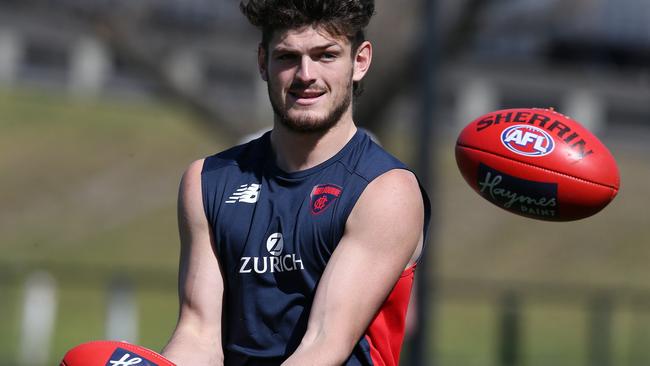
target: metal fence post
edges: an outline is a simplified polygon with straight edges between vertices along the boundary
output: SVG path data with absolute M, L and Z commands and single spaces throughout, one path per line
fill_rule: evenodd
M 520 364 L 521 322 L 521 305 L 519 297 L 515 292 L 509 291 L 503 294 L 499 306 L 499 310 L 498 361 L 498 365 L 503 366 L 515 366 Z
M 135 297 L 135 292 L 131 281 L 125 278 L 119 277 L 112 281 L 109 287 L 109 294 L 106 321 L 106 339 L 128 341 L 134 343 L 138 343 L 138 325 L 139 321 L 138 317 L 137 304 Z
M 57 304 L 56 283 L 53 277 L 48 272 L 36 272 L 29 276 L 25 284 L 25 290 L 22 321 L 21 327 L 20 354 L 20 365 L 29 366 L 36 366 L 45 365 L 48 360 L 50 350 L 51 340 L 54 328 Z
M 612 366 L 611 351 L 612 338 L 611 335 L 611 329 L 613 306 L 611 297 L 606 294 L 598 294 L 589 302 L 588 347 L 588 366 Z

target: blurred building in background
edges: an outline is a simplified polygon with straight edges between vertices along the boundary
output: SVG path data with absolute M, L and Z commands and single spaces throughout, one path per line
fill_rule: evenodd
M 650 111 L 646 106 L 649 97 L 650 73 L 650 3 L 640 0 L 578 0 L 574 1 L 538 0 L 520 0 L 516 1 L 488 1 L 479 17 L 473 44 L 467 53 L 468 65 L 473 65 L 467 83 L 480 83 L 485 80 L 498 90 L 503 105 L 514 106 L 539 105 L 553 106 L 600 132 L 601 127 L 646 125 L 650 119 Z
M 198 0 L 186 1 L 167 0 L 134 2 L 93 0 L 89 1 L 66 0 L 62 1 L 10 1 L 0 1 L 0 82 L 6 84 L 43 87 L 58 91 L 63 90 L 77 96 L 151 97 L 169 97 L 187 101 L 210 114 L 236 115 L 239 120 L 248 121 L 254 126 L 258 118 L 256 109 L 250 107 L 250 100 L 257 97 L 255 64 L 256 36 L 244 21 L 235 2 Z
M 180 98 L 228 126 L 236 133 L 251 132 L 268 123 L 265 86 L 258 79 L 254 56 L 259 35 L 240 14 L 237 1 L 179 0 L 150 1 L 90 0 L 0 0 L 0 82 L 5 84 L 51 86 L 80 95 L 162 95 Z M 620 126 L 647 126 L 650 115 L 648 108 L 650 74 L 650 3 L 643 0 L 496 0 L 492 1 L 440 0 L 439 36 L 441 41 L 440 115 L 464 122 L 489 110 L 506 106 L 553 106 L 598 130 L 606 124 Z M 385 90 L 383 80 L 398 77 L 406 85 L 417 73 L 409 59 L 418 56 L 418 2 L 396 5 L 388 1 L 377 1 L 378 14 L 371 26 L 371 35 L 383 49 L 369 78 L 369 85 L 378 85 L 378 91 L 360 103 L 358 120 L 372 127 L 379 125 L 377 107 L 383 112 L 401 95 L 410 93 L 405 87 L 398 93 Z

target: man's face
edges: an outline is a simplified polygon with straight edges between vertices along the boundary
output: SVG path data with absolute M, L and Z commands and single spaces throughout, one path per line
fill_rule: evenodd
M 333 126 L 345 115 L 351 116 L 352 83 L 356 76 L 355 69 L 355 60 L 352 56 L 351 45 L 346 38 L 333 37 L 323 30 L 309 26 L 301 28 L 275 32 L 268 45 L 268 55 L 264 50 L 260 50 L 260 70 L 267 86 L 271 103 L 278 120 L 291 130 L 301 132 L 324 132 Z

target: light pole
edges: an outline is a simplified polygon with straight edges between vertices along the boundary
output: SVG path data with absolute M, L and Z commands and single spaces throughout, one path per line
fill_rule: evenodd
M 419 84 L 418 92 L 419 100 L 419 119 L 418 126 L 415 130 L 417 134 L 418 151 L 416 161 L 417 172 L 422 184 L 430 194 L 434 194 L 433 203 L 435 203 L 435 178 L 432 174 L 431 166 L 436 160 L 435 144 L 437 135 L 434 120 L 434 116 L 436 96 L 436 73 L 438 61 L 438 38 L 436 34 L 436 0 L 423 0 L 420 38 L 420 63 L 417 69 Z M 410 364 L 414 366 L 432 366 L 437 364 L 434 353 L 430 346 L 434 345 L 435 311 L 438 284 L 436 278 L 437 266 L 436 268 L 437 248 L 434 242 L 436 225 L 436 210 L 432 208 L 432 217 L 429 228 L 428 243 L 425 243 L 425 249 L 421 264 L 421 270 L 416 282 L 417 295 L 416 299 L 417 325 L 411 340 Z

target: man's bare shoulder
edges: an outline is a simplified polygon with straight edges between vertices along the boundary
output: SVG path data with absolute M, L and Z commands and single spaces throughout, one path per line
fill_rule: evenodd
M 374 224 L 378 220 L 394 220 L 393 223 L 409 226 L 422 226 L 422 220 L 424 209 L 424 201 L 417 178 L 411 171 L 404 169 L 392 169 L 382 174 L 369 183 L 353 210 L 350 219 L 352 223 Z M 419 218 L 415 222 L 404 221 L 410 218 Z
M 182 176 L 181 185 L 181 192 L 192 188 L 198 184 L 200 187 L 200 179 L 204 164 L 205 159 L 198 159 L 189 164 Z
M 406 169 L 401 169 L 392 169 L 382 174 L 370 182 L 362 196 L 372 196 L 371 199 L 362 200 L 361 203 L 368 203 L 374 206 L 390 206 L 396 208 L 403 207 L 418 210 L 422 208 L 423 202 L 422 194 L 418 180 L 414 173 Z

